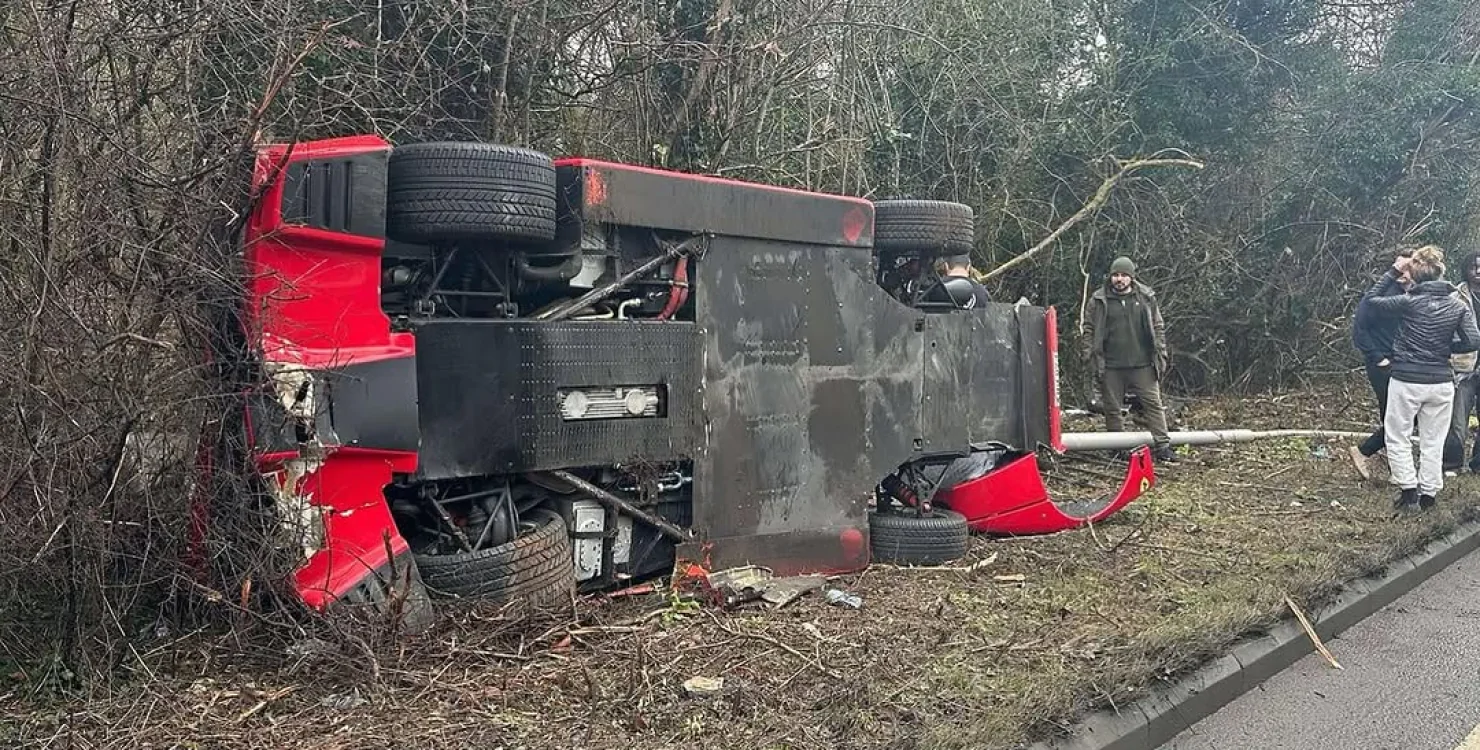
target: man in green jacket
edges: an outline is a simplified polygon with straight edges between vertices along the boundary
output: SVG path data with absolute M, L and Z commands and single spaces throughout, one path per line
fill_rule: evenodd
M 1132 259 L 1121 257 L 1112 262 L 1106 283 L 1092 295 L 1086 315 L 1085 355 L 1098 379 L 1108 432 L 1122 431 L 1124 427 L 1121 412 L 1127 393 L 1136 393 L 1142 409 L 1135 422 L 1152 433 L 1154 457 L 1158 462 L 1175 463 L 1177 459 L 1170 445 L 1160 385 L 1168 364 L 1164 324 L 1154 290 L 1135 279 L 1136 267 Z

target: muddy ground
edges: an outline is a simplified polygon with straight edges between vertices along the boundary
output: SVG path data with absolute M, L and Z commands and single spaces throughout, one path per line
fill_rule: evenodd
M 112 697 L 84 702 L 37 698 L 29 675 L 0 676 L 0 745 L 41 748 L 701 748 L 1010 748 L 1065 726 L 1084 709 L 1134 699 L 1152 683 L 1216 655 L 1238 636 L 1288 615 L 1287 595 L 1314 614 L 1338 581 L 1370 572 L 1480 512 L 1480 478 L 1452 478 L 1435 511 L 1420 519 L 1392 519 L 1390 489 L 1358 478 L 1343 444 L 1285 440 L 1192 450 L 1179 465 L 1163 468 L 1157 489 L 1102 526 L 1055 536 L 1007 541 L 976 538 L 969 557 L 943 570 L 875 568 L 836 579 L 835 585 L 864 598 L 862 610 L 829 605 L 814 594 L 776 611 L 717 612 L 685 606 L 660 594 L 580 601 L 577 612 L 540 623 L 515 623 L 494 612 L 458 611 L 424 639 L 388 648 L 296 644 L 291 656 L 246 649 L 244 637 L 194 634 L 141 646 L 132 685 Z M 1365 394 L 1354 381 L 1351 387 L 1237 401 L 1193 401 L 1181 415 L 1184 426 L 1367 428 L 1372 410 Z M 718 693 L 693 697 L 682 687 L 692 677 L 724 678 Z

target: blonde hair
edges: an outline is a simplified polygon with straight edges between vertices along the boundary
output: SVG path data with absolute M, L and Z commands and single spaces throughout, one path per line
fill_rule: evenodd
M 1447 270 L 1444 261 L 1445 255 L 1443 249 L 1435 245 L 1425 245 L 1414 250 L 1409 264 L 1409 275 L 1416 282 L 1420 283 L 1442 278 Z

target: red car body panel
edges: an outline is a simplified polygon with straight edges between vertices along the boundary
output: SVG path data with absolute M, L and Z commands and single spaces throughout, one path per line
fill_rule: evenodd
M 393 333 L 380 304 L 381 265 L 385 242 L 378 238 L 285 224 L 281 212 L 284 183 L 277 175 L 290 164 L 388 150 L 391 144 L 376 136 L 359 136 L 264 148 L 257 158 L 253 186 L 263 192 L 248 223 L 244 258 L 248 282 L 245 315 L 249 341 L 268 365 L 319 372 L 387 359 L 414 356 L 414 339 L 410 333 Z M 303 496 L 322 514 L 323 544 L 311 553 L 295 575 L 304 602 L 319 609 L 352 588 L 369 573 L 409 550 L 406 540 L 399 534 L 382 491 L 394 473 L 415 471 L 416 453 L 324 444 L 322 460 L 309 462 L 305 474 L 294 476 L 297 452 L 262 453 L 254 457 L 259 472 L 279 491 Z M 248 416 L 249 434 L 255 433 Z
M 997 535 L 1039 535 L 1076 529 L 1092 523 L 1097 523 L 1121 510 L 1155 484 L 1155 475 L 1149 448 L 1143 447 L 1132 453 L 1127 474 L 1117 492 L 1090 505 L 1084 514 L 1068 511 L 1050 498 L 1034 454 L 1023 455 L 982 476 L 941 491 L 935 498 L 936 502 L 967 517 L 969 528 L 976 532 Z

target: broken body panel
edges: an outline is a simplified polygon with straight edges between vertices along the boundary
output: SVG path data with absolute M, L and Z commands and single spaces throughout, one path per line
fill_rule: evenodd
M 968 453 L 982 445 L 1059 446 L 1055 330 L 1051 308 L 1002 304 L 947 314 L 928 314 L 893 299 L 874 282 L 873 209 L 869 201 L 581 159 L 557 162 L 560 209 L 556 243 L 577 247 L 603 236 L 602 253 L 620 257 L 630 232 L 705 236 L 692 277 L 694 320 L 546 321 L 533 318 L 421 319 L 398 331 L 381 307 L 388 143 L 365 136 L 263 148 L 255 172 L 261 198 L 250 220 L 245 249 L 249 340 L 272 383 L 272 393 L 252 403 L 251 428 L 258 470 L 270 480 L 284 526 L 301 536 L 306 558 L 296 580 L 306 601 L 317 608 L 347 595 L 370 573 L 409 553 L 384 496 L 389 484 L 646 463 L 685 462 L 693 467 L 689 507 L 659 507 L 656 514 L 690 529 L 693 540 L 676 546 L 674 563 L 710 570 L 755 563 L 781 574 L 854 571 L 868 564 L 868 508 L 878 481 L 908 462 Z M 562 392 L 611 387 L 659 394 L 655 407 L 636 419 L 572 421 L 561 415 Z M 1014 469 L 948 497 L 980 497 Z M 1052 531 L 1053 520 L 1014 525 Z
M 260 195 L 248 223 L 244 254 L 248 298 L 243 317 L 253 349 L 269 379 L 270 393 L 252 400 L 247 422 L 259 472 L 266 478 L 284 528 L 303 542 L 305 562 L 297 572 L 297 586 L 306 603 L 317 608 L 349 594 L 369 573 L 407 555 L 408 545 L 395 526 L 383 492 L 394 474 L 416 470 L 415 337 L 393 332 L 380 304 L 381 257 L 384 247 L 384 174 L 390 146 L 381 139 L 367 136 L 267 147 L 257 157 L 254 183 Z
M 1143 447 L 1131 453 L 1127 474 L 1116 492 L 1086 501 L 1055 501 L 1050 497 L 1039 469 L 1036 455 L 1030 453 L 1013 458 L 986 474 L 941 490 L 935 497 L 935 501 L 965 516 L 969 526 L 974 532 L 1007 536 L 1039 535 L 1075 529 L 1099 522 L 1113 515 L 1154 486 L 1156 480 L 1149 448 Z

